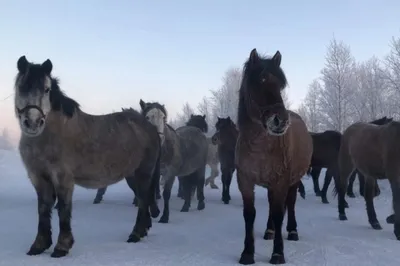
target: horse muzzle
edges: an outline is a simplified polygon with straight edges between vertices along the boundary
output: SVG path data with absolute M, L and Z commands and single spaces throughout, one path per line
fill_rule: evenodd
M 43 131 L 45 126 L 46 118 L 41 108 L 37 106 L 28 105 L 22 109 L 15 108 L 18 114 L 18 115 L 20 127 L 23 134 L 30 137 L 34 137 L 40 135 Z
M 284 135 L 289 127 L 290 123 L 290 122 L 289 118 L 285 119 L 281 119 L 278 115 L 274 114 L 267 119 L 266 124 L 267 130 L 270 135 L 276 136 L 280 136 Z

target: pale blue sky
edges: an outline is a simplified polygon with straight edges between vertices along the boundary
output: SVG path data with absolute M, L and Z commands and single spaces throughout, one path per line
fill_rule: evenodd
M 289 81 L 289 97 L 296 107 L 305 94 L 308 84 L 318 76 L 323 65 L 326 47 L 333 36 L 349 44 L 356 59 L 363 60 L 375 55 L 381 57 L 388 52 L 391 36 L 400 36 L 400 1 L 344 0 L 294 0 L 290 1 L 244 0 L 160 0 L 156 1 L 118 0 L 56 0 L 7 0 L 0 2 L 0 100 L 12 93 L 17 59 L 22 55 L 26 55 L 27 59 L 40 63 L 49 58 L 53 61 L 53 73 L 61 79 L 61 87 L 67 94 L 80 102 L 84 111 L 97 114 L 130 106 L 137 107 L 140 98 L 146 101 L 156 100 L 166 105 L 172 117 L 186 101 L 195 106 L 209 90 L 220 86 L 222 74 L 231 66 L 242 66 L 252 48 L 257 48 L 260 53 L 271 54 L 279 49 L 282 54 L 282 64 Z M 12 110 L 13 98 L 0 102 L 0 126 L 14 122 Z

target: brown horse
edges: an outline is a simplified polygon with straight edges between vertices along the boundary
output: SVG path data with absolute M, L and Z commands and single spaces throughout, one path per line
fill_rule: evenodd
M 116 183 L 126 177 L 129 185 L 138 197 L 139 207 L 134 228 L 127 242 L 137 242 L 146 235 L 152 223 L 149 210 L 154 218 L 160 213 L 156 203 L 155 190 L 160 173 L 160 140 L 155 127 L 138 112 L 120 112 L 104 115 L 91 115 L 83 112 L 76 101 L 68 97 L 61 91 L 56 78 L 52 77 L 52 63 L 48 58 L 43 64 L 35 64 L 28 62 L 25 56 L 21 56 L 17 63 L 18 72 L 15 83 L 15 111 L 22 132 L 19 147 L 22 160 L 37 194 L 38 208 L 38 229 L 36 238 L 27 255 L 39 255 L 52 246 L 51 217 L 52 210 L 57 197 L 60 234 L 51 257 L 62 257 L 68 254 L 74 243 L 71 226 L 72 198 L 74 185 L 95 189 Z
M 221 176 L 223 186 L 222 193 L 222 201 L 227 205 L 231 199 L 230 194 L 230 187 L 233 174 L 235 170 L 235 149 L 236 143 L 238 136 L 238 131 L 234 122 L 228 117 L 226 118 L 221 118 L 217 117 L 217 121 L 215 125 L 216 133 L 212 137 L 212 143 L 218 147 L 218 154 L 222 176 Z
M 253 230 L 256 211 L 254 204 L 255 199 L 254 190 L 255 184 L 268 188 L 269 214 L 267 229 L 268 236 L 274 239 L 272 256 L 270 260 L 270 264 L 281 264 L 285 263 L 282 233 L 282 225 L 286 208 L 288 209 L 288 220 L 287 224 L 288 240 L 298 241 L 297 225 L 295 215 L 295 206 L 298 185 L 301 178 L 307 171 L 310 164 L 312 153 L 312 139 L 302 118 L 296 113 L 286 110 L 281 93 L 287 83 L 285 75 L 280 66 L 281 62 L 281 55 L 279 51 L 271 58 L 260 57 L 254 48 L 244 66 L 242 82 L 239 92 L 238 119 L 239 136 L 237 141 L 235 157 L 238 185 L 243 201 L 243 215 L 245 223 L 245 232 L 244 249 L 239 260 L 239 264 L 254 264 L 254 237 Z
M 400 167 L 399 163 L 400 157 L 400 145 L 398 141 L 400 137 L 400 122 L 393 121 L 385 125 L 380 126 L 362 122 L 355 123 L 350 126 L 344 131 L 341 144 L 339 156 L 339 161 L 340 179 L 337 185 L 339 220 L 347 220 L 344 205 L 344 199 L 347 188 L 348 180 L 349 176 L 357 169 L 365 178 L 365 188 L 364 195 L 369 223 L 373 229 L 380 230 L 382 228 L 376 216 L 373 200 L 376 179 L 388 179 L 390 183 L 392 192 L 394 213 L 394 233 L 397 239 L 400 240 Z

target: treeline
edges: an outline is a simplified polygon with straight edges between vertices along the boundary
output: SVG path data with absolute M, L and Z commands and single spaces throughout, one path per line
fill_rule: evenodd
M 304 100 L 296 111 L 304 118 L 310 131 L 317 132 L 329 129 L 342 131 L 350 124 L 357 121 L 369 121 L 386 115 L 396 119 L 400 118 L 400 60 L 400 38 L 393 37 L 388 43 L 388 54 L 382 58 L 372 57 L 366 61 L 357 61 L 352 54 L 350 47 L 341 41 L 335 39 L 331 40 L 326 51 L 325 64 L 319 75 L 310 83 L 307 94 Z M 223 76 L 222 85 L 219 89 L 210 90 L 210 95 L 204 96 L 200 103 L 195 108 L 185 103 L 181 111 L 174 120 L 169 121 L 171 125 L 175 127 L 183 125 L 187 121 L 191 114 L 205 114 L 210 128 L 210 135 L 213 131 L 217 116 L 222 117 L 230 116 L 236 122 L 237 111 L 238 93 L 242 76 L 240 68 L 229 68 Z M 284 90 L 284 99 L 288 107 L 290 107 L 286 91 Z

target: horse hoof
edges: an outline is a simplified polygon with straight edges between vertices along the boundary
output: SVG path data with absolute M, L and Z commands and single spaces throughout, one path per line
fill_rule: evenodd
M 248 254 L 242 253 L 241 257 L 239 261 L 240 264 L 245 265 L 250 265 L 255 263 L 254 256 L 254 254 Z
M 348 191 L 347 196 L 351 198 L 355 198 L 355 194 L 352 192 L 349 193 Z
M 202 201 L 198 203 L 197 210 L 201 210 L 205 209 L 205 203 Z
M 274 238 L 274 233 L 272 232 L 267 232 L 265 233 L 263 238 L 265 239 L 263 240 L 273 240 Z
M 56 258 L 60 258 L 66 256 L 68 253 L 68 251 L 62 250 L 55 248 L 51 255 L 51 257 Z
M 322 203 L 327 204 L 329 204 L 329 202 L 326 198 L 322 198 Z
M 346 214 L 339 214 L 339 220 L 343 221 L 347 220 L 347 218 Z
M 287 240 L 292 241 L 298 241 L 299 239 L 298 233 L 296 232 L 290 232 L 289 231 Z
M 389 224 L 394 224 L 395 222 L 395 215 L 393 214 L 391 215 L 390 215 L 386 218 L 386 222 Z
M 272 254 L 272 256 L 270 260 L 270 264 L 285 264 L 285 260 L 284 255 L 278 254 Z
M 189 207 L 181 207 L 183 208 L 179 211 L 182 212 L 189 212 Z
M 136 234 L 131 234 L 128 239 L 127 242 L 130 243 L 136 243 L 140 241 L 140 236 L 135 233 Z
M 31 247 L 29 251 L 26 254 L 30 256 L 33 256 L 38 255 L 43 253 L 46 249 L 41 248 L 39 249 L 40 248 Z
M 159 216 L 160 212 L 159 208 L 158 208 L 157 204 L 155 204 L 151 206 L 150 209 L 151 217 L 153 218 L 157 218 Z
M 382 228 L 379 222 L 376 221 L 376 222 L 371 223 L 372 228 L 376 230 L 382 230 Z
M 162 216 L 159 221 L 159 223 L 164 223 L 165 224 L 169 222 L 169 218 L 165 216 Z

